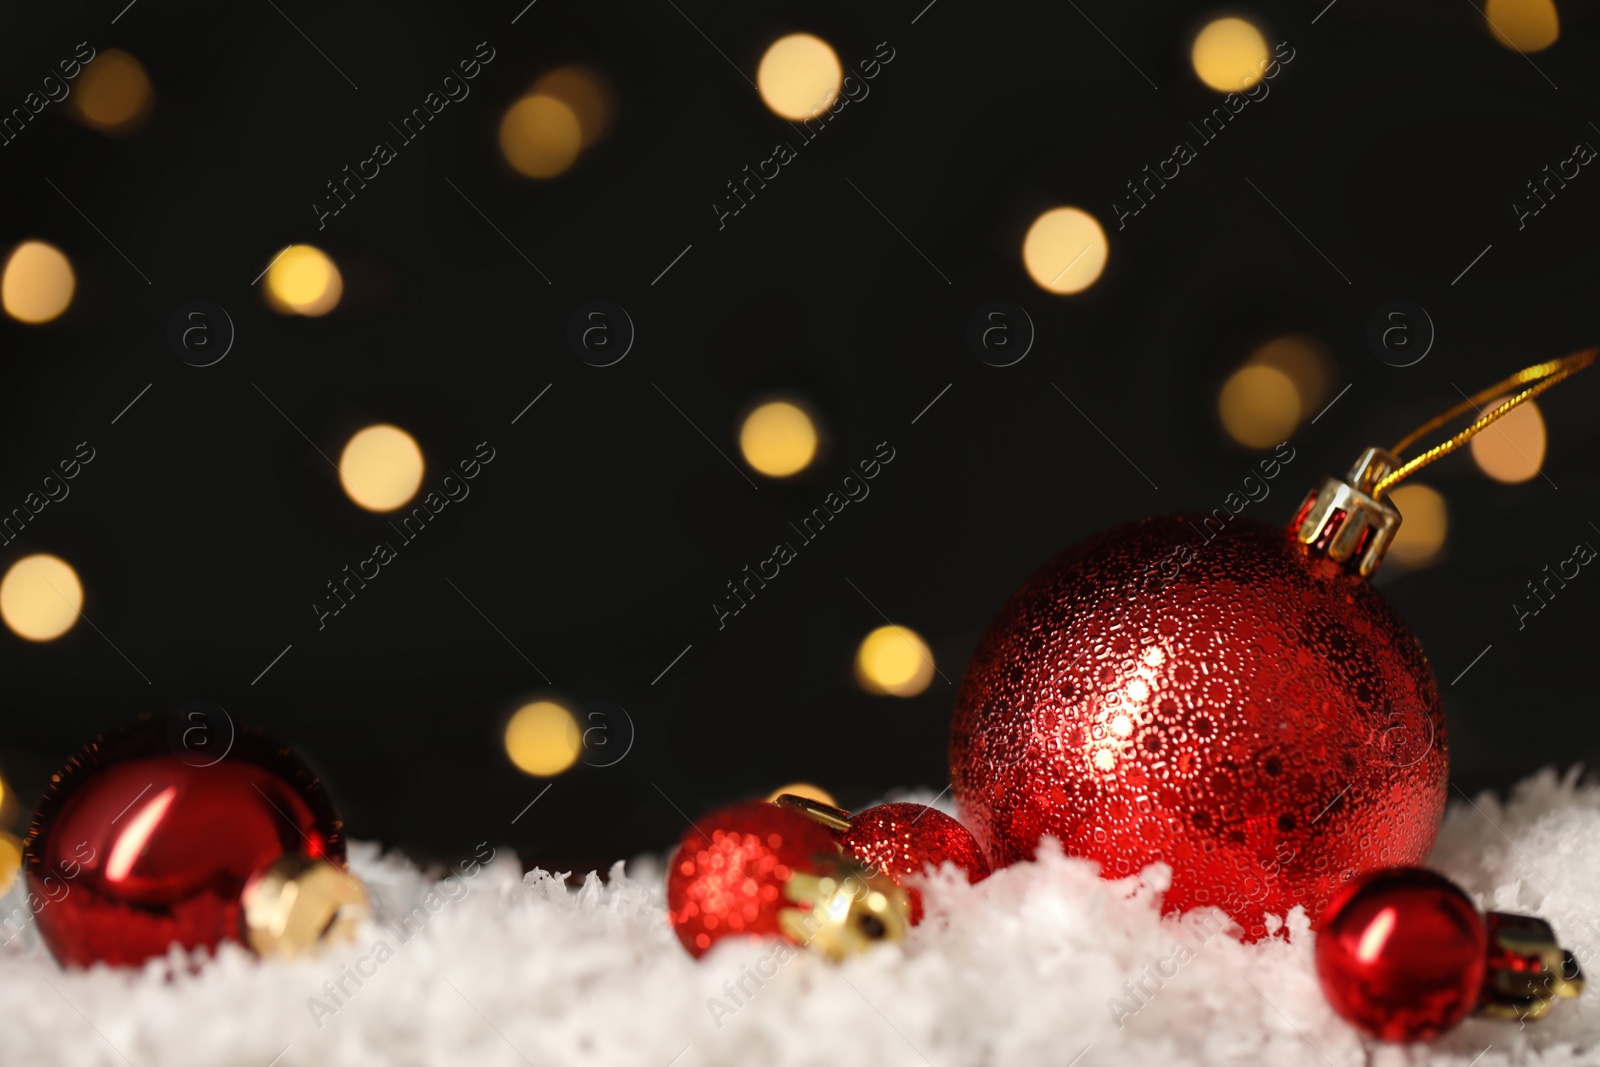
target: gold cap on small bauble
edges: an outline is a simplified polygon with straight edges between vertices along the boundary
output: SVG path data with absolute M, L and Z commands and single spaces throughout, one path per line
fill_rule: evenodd
M 862 953 L 880 942 L 902 939 L 910 925 L 910 904 L 907 892 L 883 874 L 873 872 L 843 858 L 819 857 L 822 874 L 795 873 L 784 886 L 784 896 L 798 907 L 784 908 L 779 914 L 779 927 L 794 941 L 835 960 Z
M 352 940 L 358 924 L 368 915 L 368 897 L 364 886 L 351 874 L 327 860 L 291 855 L 281 858 L 249 880 L 242 895 L 244 940 L 261 957 L 289 958 L 317 952 L 324 944 Z

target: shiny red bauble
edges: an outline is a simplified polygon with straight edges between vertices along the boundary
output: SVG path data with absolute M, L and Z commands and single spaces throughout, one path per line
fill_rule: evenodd
M 950 862 L 966 873 L 969 882 L 975 883 L 990 875 L 992 869 L 973 835 L 958 821 L 933 808 L 913 803 L 890 803 L 870 808 L 849 816 L 850 828 L 839 836 L 844 850 L 867 868 L 881 871 L 900 884 L 906 878 Z M 924 913 L 919 892 L 909 887 L 912 924 L 920 922 Z
M 1314 919 L 1352 873 L 1423 861 L 1433 844 L 1445 802 L 1447 763 L 1441 701 L 1425 655 L 1399 616 L 1367 581 L 1278 529 L 1236 515 L 1225 526 L 1210 516 L 1151 518 L 1102 533 L 1064 552 L 1030 578 L 1002 609 L 978 646 L 960 689 L 951 738 L 951 782 L 965 820 L 996 867 L 1031 857 L 1044 837 L 1055 837 L 1071 855 L 1096 859 L 1107 877 L 1129 876 L 1158 861 L 1172 866 L 1168 910 L 1220 905 L 1254 938 L 1266 934 L 1265 917 L 1302 905 Z
M 212 737 L 210 749 L 196 746 L 187 726 L 154 720 L 92 743 L 55 776 L 37 810 L 24 848 L 29 904 L 45 944 L 63 965 L 135 965 L 177 946 L 212 949 L 225 941 L 243 941 L 242 894 L 250 880 L 284 857 L 297 855 L 346 864 L 341 822 L 314 776 L 290 751 L 259 735 L 227 725 L 228 737 Z
M 1463 1020 L 1476 1007 L 1484 981 L 1488 932 L 1484 921 L 1468 897 L 1444 877 L 1418 867 L 1372 872 L 1349 883 L 1330 903 L 1317 926 L 1316 967 L 1322 987 L 1334 1011 L 1361 1030 L 1388 1042 L 1429 1040 Z
M 780 914 L 796 905 L 784 895 L 785 886 L 796 874 L 816 872 L 840 854 L 831 831 L 801 813 L 769 803 L 753 801 L 730 805 L 699 819 L 683 838 L 667 869 L 667 904 L 670 921 L 683 946 L 696 958 L 703 955 L 726 936 L 783 936 Z

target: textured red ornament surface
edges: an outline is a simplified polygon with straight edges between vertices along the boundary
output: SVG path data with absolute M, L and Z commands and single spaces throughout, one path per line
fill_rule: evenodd
M 241 940 L 241 893 L 250 877 L 289 852 L 346 863 L 341 824 L 316 779 L 291 752 L 256 734 L 239 732 L 227 756 L 213 763 L 169 745 L 164 724 L 152 723 L 90 745 L 58 774 L 35 814 L 25 848 L 27 879 L 42 939 L 62 965 L 136 965 L 176 943 L 187 949 Z
M 1394 610 L 1372 587 L 1278 529 L 1238 516 L 1208 541 L 1204 516 L 1151 518 L 1102 533 L 1061 554 L 1029 579 L 1005 605 L 982 639 L 964 678 L 951 730 L 952 784 L 966 821 L 996 867 L 1030 857 L 1046 834 L 1058 838 L 1070 854 L 1098 860 L 1107 878 L 1133 874 L 1157 860 L 1173 866 L 1167 910 L 1220 905 L 1254 938 L 1265 935 L 1264 917 L 1302 904 L 1314 919 L 1342 884 L 1360 871 L 1421 862 L 1433 844 L 1445 802 L 1447 755 L 1440 697 L 1421 647 Z
M 1346 886 L 1331 902 L 1318 925 L 1316 948 L 1317 975 L 1331 1006 L 1347 1021 L 1379 1039 L 1400 1042 L 1429 1040 L 1462 1021 L 1476 1006 L 1486 969 L 1487 927 L 1468 897 L 1445 878 L 1422 868 L 1406 868 L 1369 873 Z
M 669 865 L 667 884 L 669 919 L 684 947 L 696 958 L 706 953 L 720 938 L 731 935 L 784 936 L 779 926 L 779 912 L 798 906 L 784 897 L 783 887 L 795 873 L 818 873 L 820 864 L 840 855 L 832 833 L 803 814 L 769 803 L 753 801 L 728 806 L 700 819 L 683 838 Z
M 967 874 L 969 882 L 976 883 L 991 874 L 990 866 L 972 833 L 958 821 L 931 807 L 909 803 L 890 803 L 867 809 L 850 817 L 851 829 L 840 836 L 841 846 L 865 867 L 883 872 L 900 885 L 907 876 L 920 875 L 930 866 L 936 868 L 949 861 Z M 924 914 L 920 894 L 914 887 L 907 887 L 913 924 L 920 922 Z

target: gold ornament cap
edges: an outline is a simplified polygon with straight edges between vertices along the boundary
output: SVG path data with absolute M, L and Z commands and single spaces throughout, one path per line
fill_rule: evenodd
M 818 857 L 822 873 L 796 872 L 784 886 L 784 897 L 798 906 L 783 909 L 778 916 L 781 930 L 793 940 L 834 960 L 860 954 L 880 943 L 902 939 L 910 925 L 910 902 L 906 891 L 884 875 L 874 873 L 840 856 Z
M 1365 577 L 1369 577 L 1377 568 L 1401 524 L 1401 514 L 1390 501 L 1379 496 L 1375 487 L 1402 464 L 1395 454 L 1375 447 L 1365 450 L 1343 479 L 1328 477 L 1320 490 L 1310 493 L 1290 528 L 1295 537 L 1313 550 Z
M 1547 1015 L 1555 1000 L 1577 997 L 1585 987 L 1584 975 L 1573 953 L 1561 947 L 1550 923 L 1537 917 L 1490 911 L 1484 916 L 1488 931 L 1488 956 L 1482 993 L 1476 1010 L 1479 1015 L 1493 1018 L 1517 1020 L 1537 1020 Z
M 244 941 L 261 957 L 289 958 L 316 953 L 325 944 L 352 940 L 357 926 L 368 915 L 369 903 L 365 887 L 348 872 L 325 859 L 314 859 L 301 855 L 286 855 L 251 878 L 242 893 Z

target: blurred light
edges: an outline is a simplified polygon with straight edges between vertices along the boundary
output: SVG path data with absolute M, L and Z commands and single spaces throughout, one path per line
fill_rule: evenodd
M 511 718 L 506 727 L 504 741 L 507 755 L 519 769 L 528 774 L 545 777 L 558 775 L 572 766 L 583 746 L 577 720 L 566 707 L 551 701 L 539 701 L 522 706 Z
M 499 142 L 502 153 L 508 164 L 521 175 L 534 178 L 554 178 L 573 166 L 583 144 L 583 130 L 579 117 L 572 106 L 553 95 L 537 93 L 522 98 L 504 113 L 499 130 Z
M 934 675 L 934 663 L 931 651 L 919 635 L 906 627 L 887 625 L 874 630 L 861 642 L 855 661 L 857 681 L 867 692 L 905 697 L 915 696 L 927 688 Z
M 1256 349 L 1247 360 L 1247 364 L 1259 364 L 1272 367 L 1282 372 L 1292 381 L 1298 393 L 1302 414 L 1319 409 L 1327 393 L 1335 371 L 1331 355 L 1321 343 L 1310 337 L 1302 335 L 1287 335 L 1270 340 Z
M 616 95 L 609 79 L 600 72 L 587 66 L 575 64 L 556 69 L 539 78 L 532 87 L 532 94 L 552 98 L 566 105 L 578 123 L 581 135 L 580 148 L 586 149 L 608 133 L 614 117 Z
M 797 120 L 810 118 L 832 105 L 841 87 L 843 71 L 837 55 L 828 43 L 810 34 L 792 34 L 779 39 L 769 46 L 759 65 L 757 82 L 762 99 L 770 109 L 784 119 Z
M 8 833 L 0 833 L 0 895 L 4 895 L 13 885 L 20 869 L 22 858 L 22 844 L 18 838 Z
M 1499 482 L 1516 483 L 1531 479 L 1539 473 L 1546 451 L 1546 432 L 1543 419 L 1533 401 L 1526 401 L 1471 439 L 1471 452 L 1476 463 L 1485 474 Z M 1498 406 L 1506 398 L 1499 398 L 1484 404 L 1482 410 L 1486 413 Z
M 70 262 L 64 254 L 48 243 L 30 240 L 20 243 L 7 260 L 0 282 L 0 301 L 9 315 L 21 322 L 35 324 L 47 322 L 61 315 L 70 304 L 75 288 L 75 277 Z
M 1394 489 L 1389 495 L 1390 500 L 1403 517 L 1400 527 L 1386 554 L 1387 559 L 1409 566 L 1422 566 L 1432 561 L 1443 547 L 1448 529 L 1448 511 L 1445 498 L 1435 490 L 1422 484 L 1407 484 Z
M 0 615 L 8 627 L 19 636 L 32 641 L 51 641 L 67 632 L 76 621 L 83 603 L 83 590 L 77 574 L 64 560 L 50 554 L 36 554 L 22 558 L 12 565 L 0 582 Z
M 1273 366 L 1255 362 L 1242 367 L 1231 375 L 1222 388 L 1218 403 L 1219 415 L 1225 430 L 1235 441 L 1248 447 L 1259 448 L 1285 441 L 1298 424 L 1303 413 L 1299 392 L 1290 376 Z
M 772 477 L 786 477 L 805 469 L 815 457 L 818 445 L 818 434 L 812 419 L 804 409 L 789 401 L 771 401 L 756 408 L 746 417 L 740 431 L 740 449 L 747 463 L 759 473 Z
M 1207 86 L 1221 92 L 1239 91 L 1251 87 L 1260 80 L 1265 66 L 1271 58 L 1267 43 L 1259 30 L 1249 22 L 1234 16 L 1215 20 L 1204 27 L 1194 41 L 1191 56 L 1195 73 Z
M 351 437 L 343 449 L 339 464 L 341 484 L 352 502 L 371 511 L 391 511 L 404 505 L 416 494 L 423 478 L 424 462 L 420 447 L 410 434 L 393 425 L 379 424 L 364 428 Z
M 326 314 L 337 306 L 343 291 L 342 276 L 333 261 L 321 250 L 309 245 L 293 245 L 281 253 L 269 268 L 265 279 L 268 302 L 274 309 L 283 313 L 316 316 Z
M 1044 212 L 1031 225 L 1024 241 L 1023 256 L 1025 267 L 1034 281 L 1048 291 L 1060 294 L 1076 293 L 1091 286 L 1103 271 L 1108 252 L 1108 242 L 1102 227 L 1093 216 L 1076 207 L 1061 207 Z
M 1485 10 L 1485 18 L 1491 32 L 1498 42 L 1507 48 L 1524 53 L 1541 51 L 1556 42 L 1560 34 L 1559 15 L 1553 0 L 1488 0 Z
M 784 794 L 794 795 L 817 801 L 831 807 L 839 807 L 833 796 L 825 790 L 813 784 L 802 782 L 796 782 L 781 787 L 773 791 L 768 797 L 767 801 L 775 801 Z
M 101 132 L 119 136 L 131 134 L 143 126 L 152 109 L 154 92 L 144 66 L 133 56 L 116 48 L 97 54 L 93 63 L 84 67 L 81 79 L 72 97 L 74 114 L 85 124 Z

